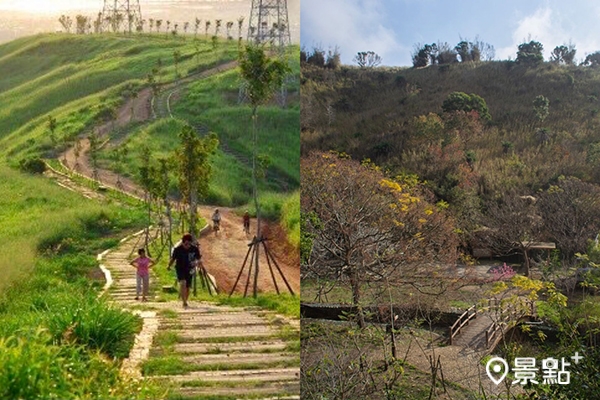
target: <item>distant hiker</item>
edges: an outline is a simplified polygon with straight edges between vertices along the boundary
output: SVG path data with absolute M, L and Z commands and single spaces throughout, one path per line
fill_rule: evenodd
M 192 279 L 198 265 L 203 266 L 201 260 L 201 254 L 198 246 L 193 243 L 193 238 L 191 234 L 188 233 L 182 236 L 181 244 L 175 247 L 167 268 L 169 271 L 174 262 L 180 289 L 180 295 L 183 302 L 183 307 L 187 309 L 188 305 L 187 301 L 189 296 L 189 290 L 192 283 Z
M 250 233 L 250 216 L 248 211 L 247 209 L 245 213 L 243 216 L 243 227 L 245 234 L 249 235 Z
M 147 301 L 148 292 L 149 288 L 149 270 L 154 264 L 155 266 L 155 261 L 150 258 L 146 256 L 145 249 L 141 248 L 138 251 L 138 257 L 129 263 L 137 269 L 136 276 L 136 295 L 135 300 L 139 300 L 140 292 L 142 292 L 142 301 Z
M 215 209 L 215 211 L 213 215 L 212 216 L 213 225 L 213 229 L 215 232 L 215 234 L 220 230 L 221 214 L 220 214 L 218 209 Z

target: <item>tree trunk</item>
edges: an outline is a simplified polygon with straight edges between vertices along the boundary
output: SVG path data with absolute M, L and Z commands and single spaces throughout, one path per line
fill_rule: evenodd
M 522 251 L 524 256 L 525 266 L 525 276 L 529 278 L 530 276 L 530 261 L 528 255 L 528 249 L 526 248 L 525 247 Z
M 364 316 L 360 302 L 361 293 L 360 292 L 360 282 L 357 276 L 356 272 L 352 271 L 350 277 L 350 281 L 352 289 L 353 304 L 357 309 L 357 321 L 360 328 L 364 328 L 366 324 L 365 323 Z
M 151 199 L 150 194 L 147 190 L 145 196 L 145 197 L 147 205 L 147 225 L 145 231 L 145 248 L 148 249 L 149 241 L 149 232 L 151 221 Z M 150 254 L 147 255 L 150 256 Z
M 197 204 L 196 193 L 192 192 L 190 196 L 190 232 L 194 238 L 195 240 L 197 237 Z
M 254 106 L 252 110 L 252 126 L 253 148 L 252 164 L 253 184 L 253 198 L 256 210 L 257 226 L 256 238 L 260 240 L 262 236 L 261 232 L 261 228 L 260 207 L 258 202 L 257 163 L 257 155 L 258 149 L 257 145 L 258 141 L 257 126 L 257 106 Z M 260 243 L 256 243 L 257 248 L 255 252 L 255 271 L 254 292 L 253 294 L 256 299 L 257 296 L 257 280 L 259 272 L 259 255 Z
M 254 106 L 252 110 L 252 126 L 253 148 L 252 164 L 253 184 L 253 198 L 256 210 L 257 226 L 257 230 L 256 237 L 260 239 L 261 237 L 261 226 L 260 209 L 258 201 L 257 173 L 257 155 L 258 149 L 257 114 L 257 106 Z M 258 266 L 258 260 L 257 263 Z
M 168 220 L 168 236 L 169 254 L 169 258 L 171 255 L 171 250 L 173 246 L 172 239 L 172 218 L 171 207 L 170 203 L 166 197 L 164 200 L 166 207 L 166 212 Z

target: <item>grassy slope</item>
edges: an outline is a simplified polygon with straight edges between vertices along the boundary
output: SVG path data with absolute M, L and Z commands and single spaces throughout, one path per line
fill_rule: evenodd
M 483 134 L 473 139 L 463 150 L 473 150 L 477 157 L 476 171 L 486 176 L 488 182 L 503 181 L 494 186 L 495 191 L 503 185 L 521 186 L 534 191 L 561 175 L 574 175 L 589 181 L 600 182 L 597 164 L 585 161 L 592 145 L 600 142 L 597 132 L 600 125 L 600 70 L 587 67 L 565 67 L 546 63 L 536 68 L 529 68 L 502 61 L 477 64 L 453 65 L 448 69 L 433 67 L 421 69 L 384 69 L 367 72 L 345 67 L 337 72 L 315 69 L 309 66 L 304 70 L 302 130 L 302 151 L 307 152 L 315 148 L 346 151 L 356 158 L 368 157 L 395 170 L 402 166 L 402 153 L 410 149 L 407 144 L 416 137 L 410 124 L 414 117 L 431 113 L 440 113 L 443 100 L 453 91 L 479 94 L 487 102 L 493 121 L 484 127 Z M 550 99 L 550 114 L 543 123 L 536 122 L 533 101 L 538 94 Z M 536 131 L 542 127 L 549 129 L 551 140 L 548 146 L 541 146 Z M 332 104 L 335 117 L 330 126 L 325 111 L 327 104 Z M 511 142 L 513 158 L 504 155 L 502 142 Z M 525 167 L 516 172 L 514 163 Z
M 251 111 L 248 105 L 239 105 L 238 100 L 241 81 L 238 71 L 231 71 L 212 78 L 200 81 L 191 86 L 185 97 L 176 107 L 175 113 L 194 123 L 206 126 L 224 139 L 231 148 L 250 158 L 252 153 L 251 133 L 249 129 L 249 124 Z M 291 67 L 293 80 L 288 84 L 288 98 L 285 110 L 273 104 L 259 108 L 259 153 L 267 153 L 271 158 L 272 168 L 285 177 L 291 189 L 299 186 L 299 116 L 300 110 L 298 99 L 299 53 L 297 47 L 292 47 L 287 58 Z
M 196 59 L 191 57 L 195 50 L 191 41 L 154 36 L 143 37 L 45 35 L 26 38 L 0 46 L 0 226 L 0 270 L 4 277 L 0 286 L 0 360 L 6 372 L 0 391 L 3 398 L 49 398 L 127 396 L 140 392 L 140 387 L 118 382 L 118 360 L 109 362 L 97 349 L 110 356 L 122 357 L 131 345 L 136 325 L 135 318 L 98 301 L 87 277 L 96 267 L 94 254 L 117 243 L 124 229 L 139 227 L 143 222 L 143 212 L 105 204 L 98 204 L 57 187 L 43 178 L 30 176 L 9 168 L 25 156 L 49 156 L 100 119 L 120 103 L 124 86 L 129 83 L 140 84 L 160 58 L 163 64 L 160 80 L 164 82 L 174 77 L 172 51 L 179 48 L 185 58 L 178 70 L 185 71 L 196 67 Z M 218 57 L 235 58 L 235 44 L 226 55 L 222 49 L 216 57 L 209 44 L 201 42 L 201 68 L 212 66 Z M 51 143 L 46 125 L 49 114 L 57 119 L 59 145 Z M 143 398 L 159 398 L 159 393 L 142 394 Z
M 160 120 L 137 130 L 119 145 L 128 148 L 128 155 L 123 170 L 131 172 L 139 169 L 139 150 L 142 145 L 148 145 L 155 157 L 168 157 L 174 148 L 179 145 L 178 134 L 185 121 L 198 125 L 204 125 L 217 134 L 233 150 L 250 160 L 252 150 L 249 138 L 248 125 L 250 118 L 249 106 L 237 104 L 239 88 L 241 84 L 238 71 L 232 70 L 200 81 L 191 85 L 182 100 L 175 105 L 174 114 L 183 120 Z M 260 152 L 269 154 L 272 164 L 269 168 L 286 182 L 288 191 L 297 189 L 299 185 L 299 122 L 298 81 L 291 81 L 288 90 L 288 103 L 285 109 L 270 104 L 260 111 L 259 119 L 260 129 Z M 204 200 L 210 204 L 236 207 L 249 204 L 251 194 L 251 167 L 232 156 L 219 150 L 213 159 L 213 177 L 208 198 Z M 261 183 L 261 201 L 268 216 L 272 218 L 278 218 L 282 207 L 288 196 L 277 183 L 268 179 Z M 108 147 L 102 154 L 104 165 L 113 169 L 120 169 L 115 165 L 113 149 Z M 298 52 L 298 48 L 292 48 L 290 62 L 294 75 L 299 72 L 298 57 L 294 57 Z M 173 177 L 171 187 L 175 189 L 175 181 Z
M 48 115 L 55 117 L 58 123 L 57 134 L 59 141 L 71 138 L 92 122 L 92 117 L 101 115 L 106 108 L 116 108 L 125 83 L 141 84 L 161 59 L 162 65 L 158 80 L 162 82 L 173 81 L 175 73 L 173 52 L 178 49 L 183 57 L 178 69 L 185 72 L 198 67 L 193 40 L 172 39 L 159 35 L 128 37 L 104 35 L 100 36 L 42 35 L 18 40 L 20 47 L 16 51 L 14 43 L 0 46 L 0 76 L 11 77 L 0 81 L 3 92 L 0 96 L 0 148 L 13 150 L 11 158 L 27 152 L 46 151 L 51 147 L 46 124 Z M 230 44 L 216 55 L 212 50 L 212 45 L 204 41 L 199 41 L 200 68 L 207 68 L 220 59 L 233 59 L 236 55 L 236 47 Z
M 8 277 L 9 269 L 25 273 L 32 269 L 37 244 L 46 236 L 77 223 L 78 217 L 98 211 L 98 207 L 45 181 L 7 169 L 7 165 L 16 166 L 20 159 L 29 156 L 50 156 L 89 127 L 105 117 L 108 110 L 117 108 L 122 99 L 122 91 L 127 84 L 139 85 L 161 58 L 162 65 L 159 81 L 164 82 L 174 79 L 173 51 L 177 48 L 183 55 L 179 70 L 185 72 L 199 66 L 196 58 L 191 59 L 197 49 L 191 40 L 173 39 L 158 35 L 127 37 L 106 35 L 100 36 L 81 36 L 56 34 L 23 38 L 0 46 L 0 167 L 4 207 L 0 209 L 2 253 L 16 257 L 4 257 L 1 269 Z M 221 57 L 232 59 L 236 55 L 235 46 L 230 45 L 217 56 L 208 42 L 199 41 L 200 68 L 209 68 Z M 50 141 L 47 119 L 51 114 L 58 122 L 56 147 Z

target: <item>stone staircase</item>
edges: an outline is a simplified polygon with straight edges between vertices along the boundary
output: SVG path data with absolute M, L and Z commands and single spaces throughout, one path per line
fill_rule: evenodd
M 141 317 L 150 319 L 158 325 L 144 347 L 143 340 L 136 340 L 132 354 L 138 354 L 138 359 L 129 359 L 125 361 L 129 369 L 141 369 L 143 376 L 168 386 L 170 399 L 300 399 L 299 369 L 300 361 L 299 322 L 256 307 L 238 308 L 191 300 L 189 308 L 183 309 L 179 301 L 154 301 L 158 285 L 151 279 L 149 301 L 144 303 L 135 300 L 135 269 L 129 265 L 133 250 L 138 246 L 136 237 L 121 242 L 120 247 L 101 256 L 101 265 L 110 272 L 113 282 L 108 291 L 109 295 L 122 306 L 128 308 L 142 308 Z

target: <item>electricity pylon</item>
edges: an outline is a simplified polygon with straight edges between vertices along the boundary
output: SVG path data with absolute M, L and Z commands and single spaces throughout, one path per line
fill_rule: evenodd
M 109 27 L 114 32 L 119 32 L 122 28 L 127 29 L 130 34 L 132 31 L 132 27 L 140 21 L 142 20 L 141 11 L 139 0 L 104 0 L 102 15 L 103 22 L 105 27 Z
M 248 34 L 248 42 L 256 44 L 261 44 L 268 43 L 281 49 L 291 44 L 287 4 L 287 0 L 252 0 L 252 5 L 249 23 Z

